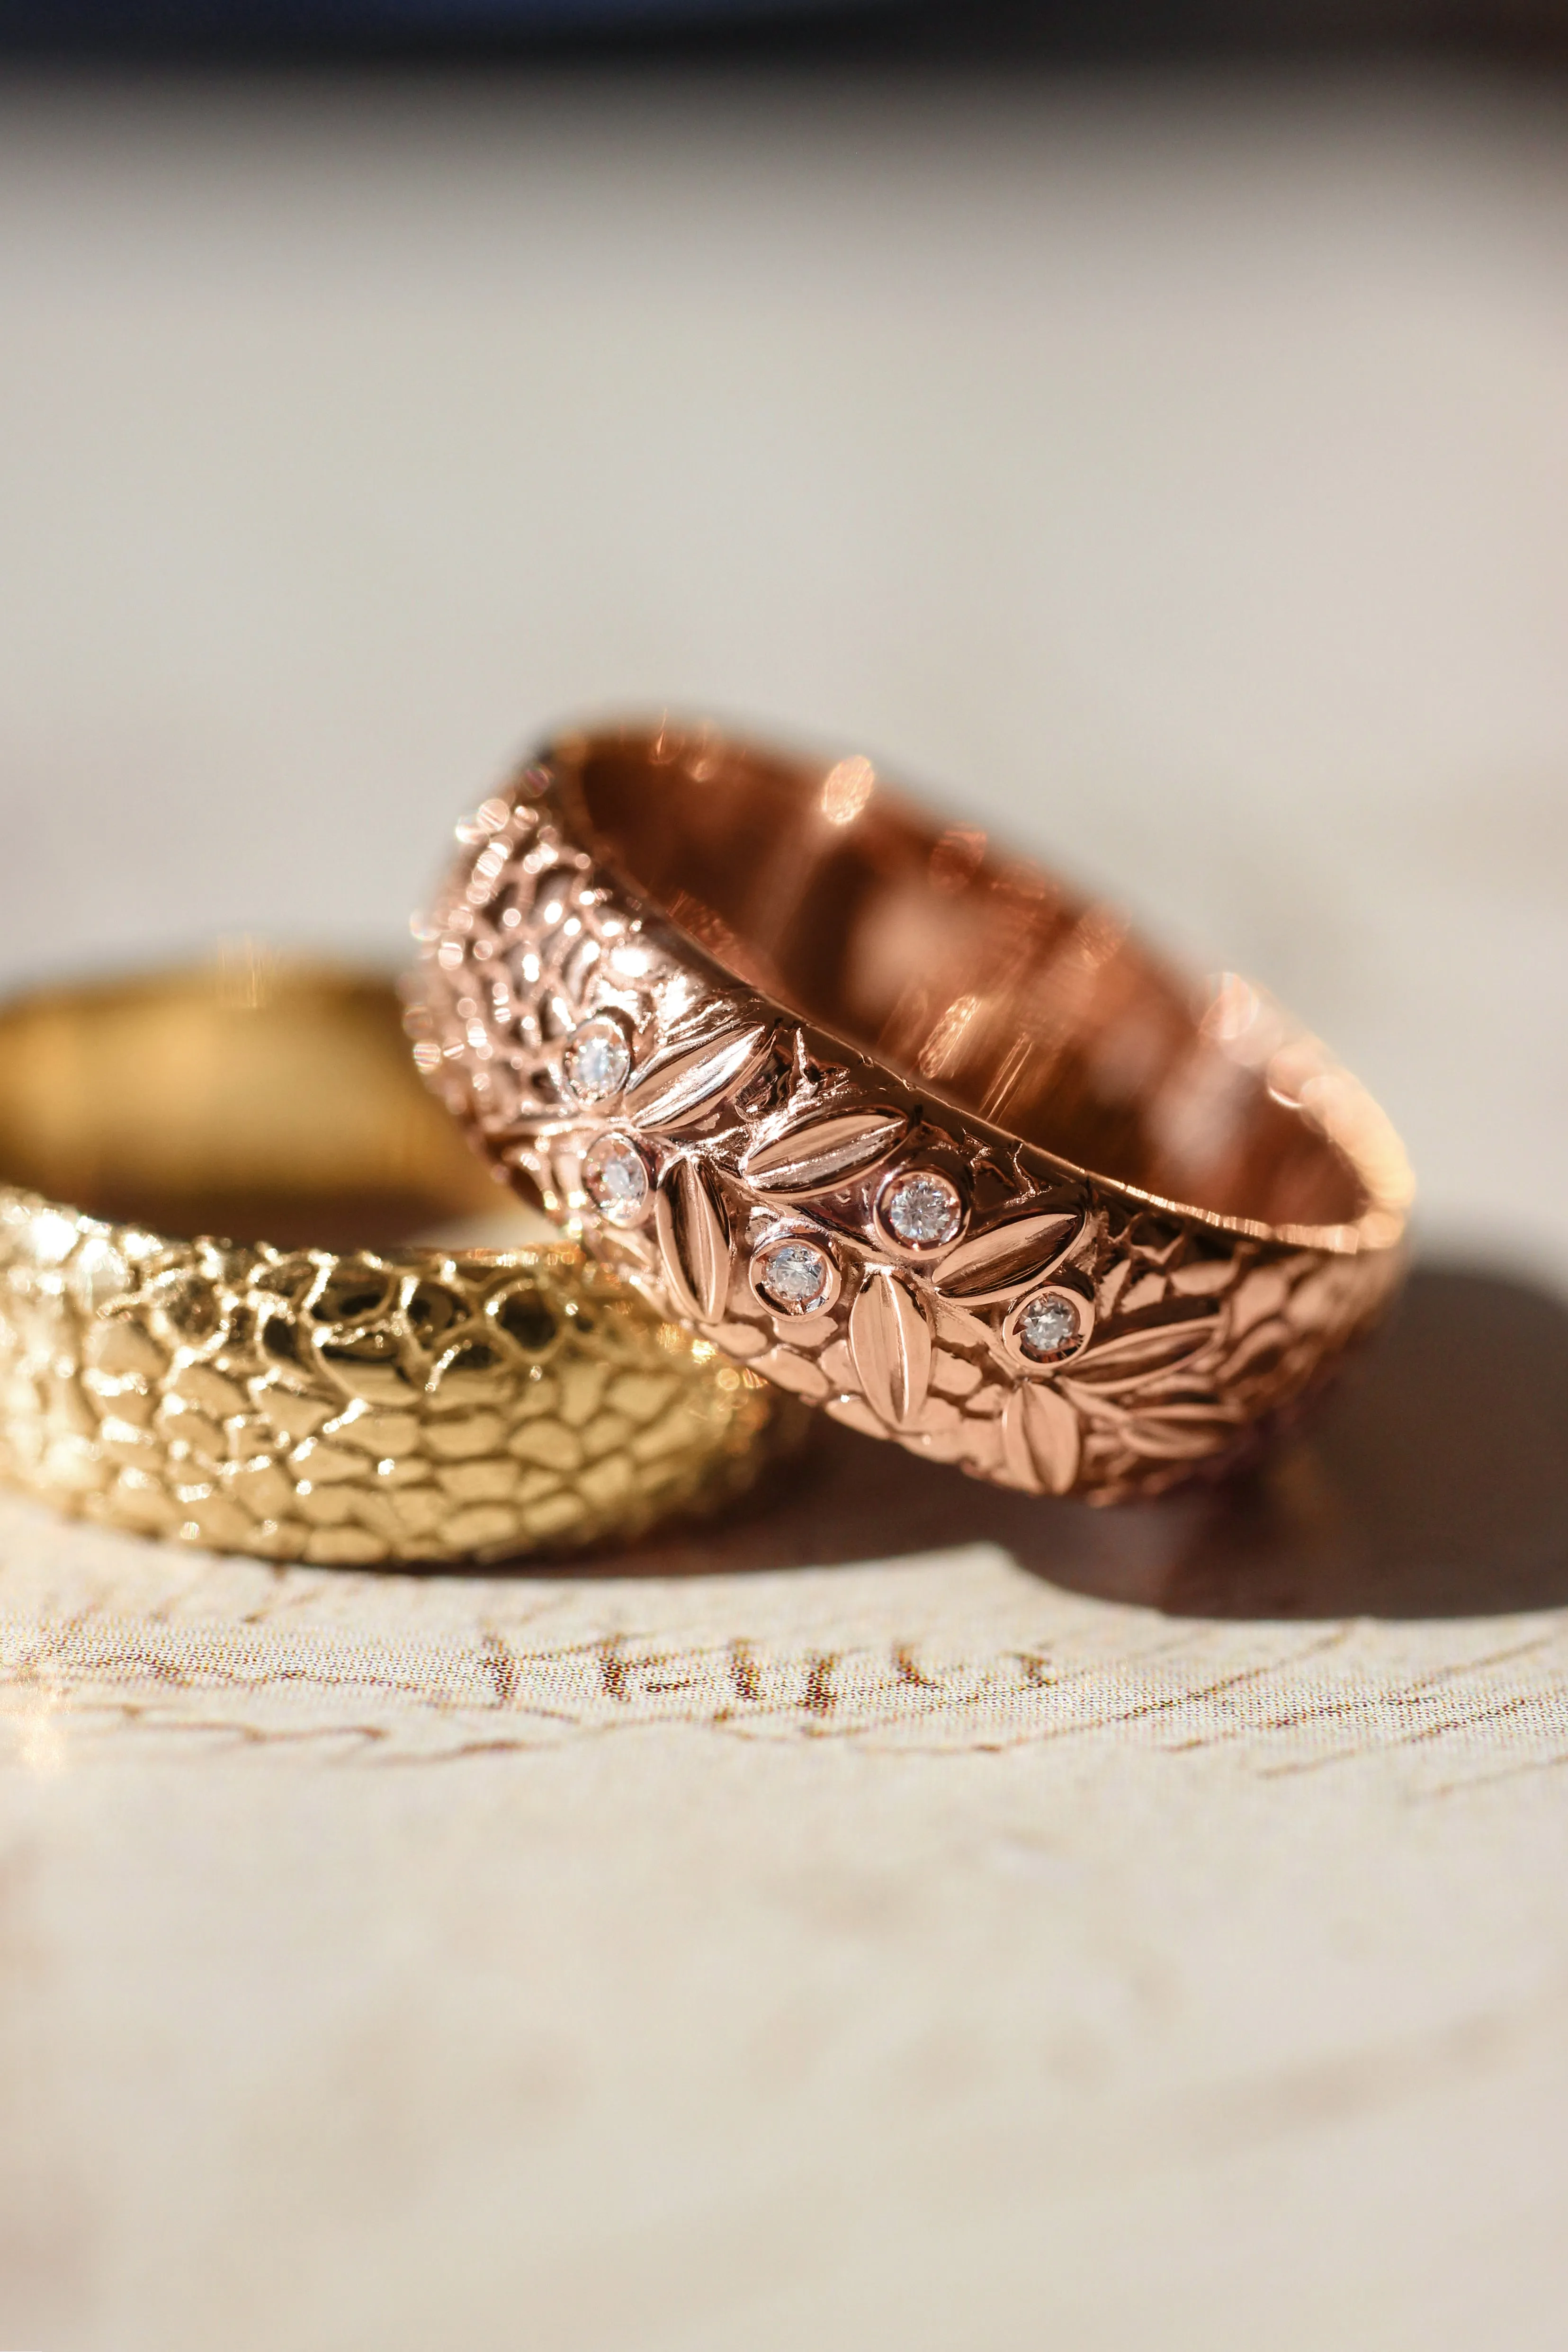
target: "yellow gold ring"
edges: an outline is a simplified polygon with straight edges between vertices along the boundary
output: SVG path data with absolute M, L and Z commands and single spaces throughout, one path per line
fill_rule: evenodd
M 204 970 L 38 994 L 0 1009 L 0 1476 L 97 1523 L 280 1560 L 353 1564 L 500 1557 L 629 1538 L 668 1515 L 708 1510 L 740 1494 L 800 1426 L 800 1410 L 658 1316 L 619 1282 L 505 1203 L 409 1068 L 396 996 L 384 980 L 271 958 L 248 949 Z

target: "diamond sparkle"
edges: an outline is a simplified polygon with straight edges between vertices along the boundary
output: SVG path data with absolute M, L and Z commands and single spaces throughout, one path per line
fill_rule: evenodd
M 808 1313 L 826 1297 L 831 1280 L 830 1264 L 821 1250 L 805 1241 L 787 1241 L 774 1245 L 763 1255 L 757 1270 L 757 1286 L 769 1300 L 787 1313 Z
M 571 1092 L 583 1101 L 599 1101 L 620 1091 L 630 1072 L 631 1055 L 625 1039 L 612 1024 L 582 1028 L 569 1039 L 562 1055 L 562 1074 Z
M 636 1222 L 643 1211 L 649 1191 L 647 1168 L 638 1149 L 624 1137 L 610 1135 L 596 1144 L 582 1164 L 584 1187 L 602 1214 L 611 1223 L 626 1225 Z
M 1017 1320 L 1017 1344 L 1024 1354 L 1037 1362 L 1054 1362 L 1071 1351 L 1078 1342 L 1081 1320 L 1072 1305 L 1059 1295 L 1046 1295 L 1030 1301 Z
M 896 1179 L 884 1196 L 881 1212 L 888 1226 L 899 1241 L 912 1248 L 933 1247 L 952 1239 L 963 1222 L 963 1205 L 956 1189 L 946 1178 L 928 1171 Z

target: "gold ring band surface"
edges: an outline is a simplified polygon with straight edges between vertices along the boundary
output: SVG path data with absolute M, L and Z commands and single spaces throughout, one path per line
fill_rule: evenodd
M 1400 1275 L 1411 1176 L 1396 1135 L 1367 1094 L 1263 993 L 1232 975 L 1200 991 L 1140 944 L 1115 913 L 889 792 L 864 758 L 816 762 L 667 721 L 563 737 L 462 827 L 456 869 L 421 934 L 423 964 L 410 1022 L 425 1076 L 518 1184 L 655 1302 L 740 1362 L 854 1426 L 1013 1487 L 1111 1501 L 1230 1465 L 1305 1396 L 1386 1305 Z
M 386 981 L 247 954 L 210 969 L 37 995 L 0 1010 L 0 1472 L 12 1485 L 98 1523 L 276 1559 L 339 1564 L 486 1559 L 628 1539 L 667 1516 L 709 1509 L 741 1493 L 804 1415 L 780 1416 L 772 1392 L 653 1310 L 568 1241 L 469 1247 L 464 1234 L 508 1205 L 409 1068 L 399 1003 Z M 445 1224 L 455 1238 L 409 1245 L 398 1237 Z M 254 1242 L 178 1236 L 270 1234 Z

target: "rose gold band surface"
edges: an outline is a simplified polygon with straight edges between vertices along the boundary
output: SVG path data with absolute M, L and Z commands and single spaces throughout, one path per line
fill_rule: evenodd
M 516 1181 L 650 1298 L 731 1357 L 849 1423 L 1010 1486 L 1109 1501 L 1226 1464 L 1303 1394 L 1384 1306 L 1398 1279 L 1410 1175 L 1396 1137 L 1367 1094 L 1260 992 L 1232 976 L 1198 992 L 1130 937 L 1122 921 L 963 826 L 945 827 L 887 790 L 864 759 L 822 764 L 662 722 L 564 738 L 459 831 L 459 862 L 422 934 L 423 971 L 411 1019 L 425 1075 Z

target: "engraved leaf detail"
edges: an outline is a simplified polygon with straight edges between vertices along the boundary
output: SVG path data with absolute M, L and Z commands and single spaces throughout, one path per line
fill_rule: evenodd
M 692 1159 L 675 1160 L 661 1181 L 655 1200 L 655 1226 L 666 1277 L 680 1308 L 688 1318 L 705 1324 L 715 1322 L 721 1313 L 728 1291 L 731 1266 L 729 1227 L 722 1205 L 705 1170 Z
M 711 1108 L 727 1090 L 749 1078 L 762 1064 L 771 1047 L 772 1033 L 766 1024 L 728 1031 L 718 1037 L 658 1058 L 639 1077 L 624 1097 L 627 1114 L 641 1127 L 672 1127 L 684 1124 Z
M 1060 1261 L 1078 1236 L 1081 1222 L 1074 1213 L 1043 1212 L 1013 1218 L 960 1244 L 943 1260 L 938 1286 L 944 1294 L 969 1306 L 1010 1301 L 1023 1290 L 1044 1278 Z
M 865 1397 L 883 1421 L 901 1428 L 918 1418 L 926 1401 L 931 1367 L 932 1332 L 914 1288 L 900 1276 L 883 1267 L 872 1269 L 851 1307 L 848 1321 L 848 1342 L 856 1373 Z
M 1236 1279 L 1235 1261 L 1229 1257 L 1205 1257 L 1198 1256 L 1172 1270 L 1169 1279 L 1173 1293 L 1180 1297 L 1213 1297 L 1228 1288 Z
M 1209 1406 L 1141 1412 L 1129 1420 L 1124 1428 L 1124 1439 L 1135 1453 L 1148 1459 L 1175 1461 L 1199 1459 L 1220 1449 L 1234 1433 L 1234 1426 L 1225 1414 Z
M 1227 1379 L 1234 1384 L 1273 1373 L 1296 1342 L 1296 1333 L 1285 1319 L 1279 1318 L 1255 1326 L 1228 1358 Z
M 747 1154 L 741 1172 L 759 1191 L 802 1197 L 847 1182 L 881 1160 L 903 1138 L 909 1122 L 898 1110 L 879 1108 L 862 1112 L 833 1114 L 806 1122 Z
M 1058 1496 L 1068 1492 L 1077 1479 L 1080 1454 L 1080 1423 L 1073 1406 L 1055 1390 L 1034 1381 L 1016 1388 L 1008 1398 L 1002 1417 L 1003 1455 L 1016 1483 Z
M 1093 1343 L 1084 1356 L 1071 1365 L 1073 1381 L 1091 1385 L 1102 1394 L 1129 1392 L 1148 1381 L 1180 1368 L 1203 1350 L 1214 1338 L 1216 1327 L 1213 1317 L 1148 1326 Z

